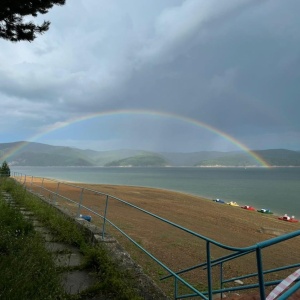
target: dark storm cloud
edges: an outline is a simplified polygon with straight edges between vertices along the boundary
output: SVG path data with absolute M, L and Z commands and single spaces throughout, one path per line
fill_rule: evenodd
M 79 1 L 75 3 L 68 1 L 66 6 L 55 9 L 48 14 L 52 22 L 50 31 L 31 44 L 10 44 L 0 40 L 0 101 L 8 116 L 13 116 L 16 122 L 32 121 L 32 126 L 40 130 L 49 125 L 82 115 L 108 110 L 133 109 L 153 110 L 168 113 L 174 113 L 206 123 L 233 136 L 253 148 L 263 148 L 286 147 L 300 149 L 300 123 L 298 119 L 300 87 L 300 22 L 298 16 L 300 4 L 297 0 L 252 1 L 233 0 L 220 2 L 215 0 L 133 1 L 105 3 Z M 179 124 L 166 123 L 155 130 L 163 134 L 152 137 L 152 147 L 176 149 L 176 138 L 164 144 L 165 137 Z M 186 151 L 200 150 L 201 143 L 194 143 L 195 131 L 187 129 L 181 136 L 177 127 L 178 138 L 186 137 Z M 135 124 L 132 145 L 138 146 L 140 137 L 151 128 Z M 104 145 L 117 147 L 117 140 L 101 142 L 100 138 L 89 136 L 87 143 L 92 147 Z M 215 148 L 223 146 L 220 137 L 203 135 L 207 144 Z M 71 145 L 76 145 L 76 140 L 70 140 Z

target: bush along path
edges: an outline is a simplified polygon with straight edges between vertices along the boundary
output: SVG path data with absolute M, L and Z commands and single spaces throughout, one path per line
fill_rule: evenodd
M 98 235 L 90 231 L 91 228 L 99 233 L 99 229 L 83 220 L 74 221 L 54 207 L 28 192 L 21 186 L 10 179 L 0 181 L 0 203 L 1 207 L 0 224 L 1 235 L 6 233 L 6 239 L 1 236 L 0 249 L 0 269 L 6 268 L 5 275 L 1 270 L 0 289 L 0 299 L 76 299 L 80 300 L 113 299 L 127 300 L 150 299 L 168 299 L 148 277 L 143 274 L 141 268 L 132 261 L 115 240 L 108 238 L 108 243 L 96 243 Z M 13 265 L 8 261 L 13 258 Z M 30 272 L 17 271 L 23 269 Z M 10 274 L 10 264 L 13 269 Z M 109 255 L 108 250 L 114 253 Z M 90 242 L 93 235 L 93 243 Z M 10 228 L 4 230 L 5 226 Z

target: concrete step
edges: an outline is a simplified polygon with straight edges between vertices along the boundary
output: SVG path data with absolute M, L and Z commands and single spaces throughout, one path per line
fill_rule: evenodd
M 45 242 L 45 248 L 52 253 L 53 260 L 55 265 L 63 269 L 62 276 L 62 281 L 61 283 L 64 289 L 68 294 L 75 295 L 94 285 L 97 281 L 95 274 L 92 274 L 86 270 L 75 270 L 82 266 L 83 262 L 83 257 L 78 248 L 68 244 L 60 242 L 57 242 L 57 238 L 51 232 L 51 231 L 35 218 L 33 213 L 25 208 L 18 205 L 7 192 L 1 192 L 3 199 L 11 205 L 15 209 L 20 211 L 22 215 L 32 223 L 36 232 L 37 232 L 41 235 Z M 99 232 L 95 227 L 93 232 Z
M 79 293 L 83 291 L 89 287 L 95 284 L 97 281 L 96 277 L 86 271 L 76 270 L 74 271 L 69 271 L 64 273 L 63 276 L 62 284 L 65 291 L 69 294 L 74 295 Z
M 78 267 L 82 265 L 83 257 L 83 255 L 79 253 L 59 253 L 53 255 L 54 257 L 54 261 L 56 266 L 60 267 L 64 267 L 68 268 L 73 267 Z

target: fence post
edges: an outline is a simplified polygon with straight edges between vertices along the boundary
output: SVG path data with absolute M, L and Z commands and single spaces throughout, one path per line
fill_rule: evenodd
M 177 277 L 174 276 L 174 299 L 177 299 L 178 293 L 178 281 Z
M 210 242 L 208 241 L 206 242 L 206 246 L 207 264 L 207 270 L 208 288 L 208 292 L 209 300 L 211 300 L 213 299 L 212 295 L 212 282 L 211 265 L 211 261 L 210 246 Z
M 220 285 L 222 291 L 223 288 L 223 262 L 221 262 L 220 265 Z M 221 292 L 221 299 L 223 299 L 223 292 Z
M 30 188 L 32 191 L 33 180 L 33 176 L 31 176 L 31 181 Z
M 54 205 L 58 197 L 59 188 L 60 184 L 60 182 L 58 182 L 57 185 L 56 191 L 54 196 L 53 199 L 53 203 Z
M 106 220 L 107 211 L 108 203 L 109 196 L 107 194 L 106 199 L 106 201 L 104 214 L 104 218 L 102 230 L 102 239 L 104 239 L 105 230 Z
M 42 195 L 43 184 L 44 182 L 44 178 L 42 178 L 42 182 L 40 188 L 40 195 Z
M 83 194 L 84 188 L 81 189 L 79 204 L 78 206 L 77 217 L 79 217 L 82 203 L 83 199 Z
M 264 278 L 263 271 L 262 260 L 261 249 L 259 247 L 257 248 L 256 249 L 257 266 L 258 272 L 259 285 L 260 293 L 260 297 L 261 299 L 265 299 L 266 298 L 265 295 Z

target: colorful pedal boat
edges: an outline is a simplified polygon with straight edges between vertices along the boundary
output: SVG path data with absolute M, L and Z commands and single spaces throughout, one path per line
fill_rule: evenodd
M 235 202 L 231 201 L 227 203 L 228 205 L 235 206 L 240 206 Z
M 286 214 L 285 215 L 278 218 L 280 220 L 281 220 L 294 223 L 299 222 L 299 220 L 295 219 L 294 215 L 293 217 L 292 215 L 291 217 Z
M 256 211 L 258 212 L 268 214 L 273 214 L 273 212 L 269 209 L 262 208 L 262 209 Z
M 88 215 L 84 215 L 80 214 L 79 217 L 80 218 L 85 220 L 89 222 L 93 221 L 92 220 L 92 217 Z
M 221 199 L 215 199 L 212 201 L 219 203 L 225 204 L 225 201 Z
M 256 211 L 257 210 L 253 207 L 248 205 L 241 206 L 242 209 L 244 209 L 252 211 Z

